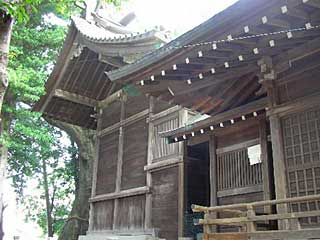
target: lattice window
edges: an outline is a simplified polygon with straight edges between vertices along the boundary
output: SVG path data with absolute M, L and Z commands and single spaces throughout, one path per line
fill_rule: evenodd
M 262 174 L 261 163 L 250 165 L 247 148 L 243 148 L 238 150 L 218 154 L 217 162 L 218 184 L 218 191 L 222 191 L 222 190 L 238 188 L 257 185 L 262 183 Z
M 159 122 L 154 125 L 154 133 L 155 139 L 154 137 L 153 152 L 153 159 L 157 159 L 162 158 L 166 156 L 178 154 L 178 144 L 176 143 L 172 144 L 168 144 L 166 139 L 159 136 L 160 131 L 161 132 L 165 132 L 179 127 L 179 120 L 177 115 L 176 117 Z
M 311 110 L 300 113 L 290 115 L 282 119 L 285 154 L 285 159 L 287 167 L 288 188 L 290 197 L 310 195 L 320 193 L 320 133 L 320 109 L 316 110 Z M 297 211 L 314 210 L 319 209 L 320 203 L 318 202 L 310 202 L 312 203 L 292 204 L 292 211 Z M 301 224 L 308 224 L 317 223 L 319 219 L 315 218 L 301 219 Z

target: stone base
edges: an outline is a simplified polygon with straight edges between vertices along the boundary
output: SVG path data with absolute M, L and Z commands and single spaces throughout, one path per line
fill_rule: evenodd
M 153 236 L 156 236 L 152 233 L 140 232 L 142 233 L 136 232 L 120 232 L 108 231 L 105 231 L 101 232 L 88 232 L 87 235 L 79 236 L 78 240 L 159 240 L 159 238 L 155 237 Z

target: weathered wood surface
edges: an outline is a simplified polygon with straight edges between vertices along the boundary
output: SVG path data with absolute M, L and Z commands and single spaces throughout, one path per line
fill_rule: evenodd
M 246 232 L 240 233 L 211 233 L 204 237 L 204 239 L 213 240 L 249 240 L 247 239 L 256 240 L 266 240 L 264 239 L 275 240 L 279 239 L 288 240 L 300 240 L 305 239 L 303 240 L 312 239 L 317 239 L 320 235 L 320 230 L 318 229 L 305 229 L 307 230 L 299 231 L 268 231 L 263 231 L 252 233 L 244 233 Z
M 177 164 L 182 162 L 184 160 L 180 157 L 170 157 L 170 158 L 153 163 L 149 164 L 145 166 L 144 165 L 144 170 L 147 171 L 154 171 L 163 170 L 164 168 L 173 167 L 177 165 Z
M 160 229 L 159 237 L 168 239 L 169 240 L 176 240 L 178 237 L 178 185 L 179 171 L 178 167 L 174 167 L 159 171 L 153 172 L 152 175 L 153 190 L 152 195 L 152 227 Z
M 101 130 L 102 130 L 115 124 L 119 122 L 120 122 L 121 106 L 121 102 L 119 101 L 115 101 L 110 104 L 107 109 L 104 109 L 102 116 Z
M 98 231 L 112 229 L 113 225 L 113 215 L 114 201 L 110 200 L 112 201 L 106 201 L 94 203 L 93 206 L 92 216 L 91 218 L 92 224 L 90 223 L 92 227 L 90 230 L 93 231 Z
M 118 131 L 109 135 L 103 136 L 100 140 L 99 156 L 97 172 L 97 177 L 96 184 L 97 182 L 96 191 L 96 195 L 104 194 L 114 192 L 115 190 L 118 155 L 118 149 L 119 133 Z
M 284 155 L 284 151 L 282 133 L 282 129 L 281 122 L 278 116 L 274 116 L 276 115 L 270 117 L 271 140 L 272 144 L 273 162 L 274 169 L 274 173 L 275 191 L 277 199 L 283 199 L 287 198 L 287 186 L 286 171 Z M 288 209 L 286 205 L 277 205 L 277 212 L 282 213 L 288 212 Z M 288 223 L 285 222 L 279 223 L 279 228 L 285 230 L 289 228 Z
M 90 198 L 90 202 L 98 202 L 103 201 L 116 199 L 134 196 L 141 195 L 151 192 L 149 187 L 145 186 L 143 187 L 131 188 L 131 189 L 119 191 L 120 192 L 115 192 L 106 194 L 102 194 L 95 197 Z
M 282 118 L 281 121 L 283 127 L 284 151 L 284 155 L 286 166 L 288 193 L 290 197 L 309 195 L 318 193 L 320 181 L 320 112 L 319 108 L 304 111 L 297 113 L 288 115 Z M 306 204 L 293 204 L 291 207 L 293 211 L 312 210 L 319 209 L 319 202 L 313 202 Z M 319 223 L 319 219 L 315 218 L 301 219 L 300 220 L 301 225 L 315 224 Z
M 258 207 L 268 205 L 282 204 L 289 203 L 293 203 L 309 201 L 315 201 L 320 199 L 320 193 L 316 195 L 303 196 L 299 197 L 287 198 L 271 200 L 252 202 L 235 204 L 220 206 L 210 207 L 206 207 L 194 205 L 193 204 L 192 208 L 194 212 L 218 212 L 227 209 L 234 209 L 245 208 L 249 205 L 254 207 Z
M 123 168 L 122 166 L 123 171 L 121 183 L 121 190 L 145 186 L 146 184 L 146 179 L 144 169 L 144 167 L 147 163 L 147 154 L 148 134 L 146 120 L 142 119 L 134 124 L 135 125 L 130 125 L 124 128 L 125 129 L 124 140 L 124 149 Z
M 232 235 L 236 239 L 280 239 L 296 239 L 292 235 L 293 232 L 302 239 L 306 239 L 318 237 L 318 233 L 320 232 L 320 228 L 310 229 L 300 229 L 298 226 L 288 231 L 281 230 L 267 231 L 257 231 L 257 222 L 263 222 L 275 220 L 297 220 L 303 218 L 320 216 L 320 210 L 308 211 L 304 210 L 297 212 L 278 213 L 276 214 L 256 215 L 256 207 L 276 205 L 281 204 L 298 203 L 310 201 L 317 201 L 320 199 L 320 195 L 315 195 L 313 196 L 307 196 L 284 199 L 270 200 L 250 203 L 229 205 L 230 206 L 205 207 L 193 205 L 192 208 L 194 212 L 205 212 L 204 219 L 200 219 L 195 222 L 197 224 L 202 224 L 204 227 L 204 232 L 203 239 L 224 239 L 225 235 L 227 240 Z M 211 233 L 208 227 L 212 225 L 219 226 L 237 226 L 246 225 L 246 228 L 242 228 L 241 233 Z M 232 213 L 239 216 L 235 217 L 223 218 L 222 219 L 212 218 L 209 213 L 213 212 L 216 213 L 223 212 L 227 210 L 236 210 L 238 209 L 246 209 L 239 213 L 236 212 Z
M 144 229 L 145 205 L 145 196 L 141 195 L 143 196 L 136 196 L 124 198 L 119 199 L 118 214 L 118 216 L 115 223 L 115 229 L 119 229 L 123 230 L 126 229 L 135 230 Z
M 267 105 L 267 99 L 265 98 L 258 100 L 241 106 L 225 112 L 195 123 L 186 127 L 181 128 L 168 132 L 164 132 L 160 135 L 163 137 L 172 137 L 170 138 L 182 136 L 184 134 L 189 134 L 193 131 L 199 131 L 204 128 L 208 128 L 212 125 L 216 124 L 220 124 L 222 122 L 229 121 L 232 119 L 238 118 L 242 116 L 247 114 L 251 114 L 252 112 L 257 111 L 263 109 L 268 106 Z
M 60 89 L 56 89 L 54 93 L 54 96 L 66 100 L 80 104 L 92 107 L 96 107 L 98 102 L 94 99 L 89 98 L 84 96 L 69 92 Z

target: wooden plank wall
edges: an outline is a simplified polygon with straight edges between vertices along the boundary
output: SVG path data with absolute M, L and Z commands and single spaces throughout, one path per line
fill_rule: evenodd
M 98 120 L 98 143 L 95 186 L 91 201 L 90 231 L 119 231 L 124 233 L 147 232 L 154 228 L 160 228 L 159 235 L 169 240 L 177 239 L 180 221 L 179 217 L 179 203 L 182 194 L 181 187 L 181 170 L 183 166 L 178 164 L 182 162 L 181 153 L 181 144 L 170 145 L 158 136 L 158 132 L 172 129 L 180 126 L 181 116 L 179 107 L 167 109 L 169 105 L 163 102 L 155 101 L 149 107 L 149 99 L 143 96 L 129 97 L 112 103 L 103 109 Z M 153 166 L 160 162 L 162 166 Z
M 159 171 L 153 172 L 152 175 L 153 190 L 152 195 L 152 226 L 159 229 L 159 237 L 164 238 L 168 240 L 174 240 L 178 239 L 178 193 L 179 171 L 178 166 Z
M 101 137 L 100 143 L 102 147 L 99 148 L 99 158 L 97 172 L 96 195 L 107 194 L 115 191 L 116 173 L 118 157 L 118 147 L 119 131 L 117 131 Z
M 144 169 L 144 167 L 147 163 L 147 155 L 148 133 L 147 124 L 145 118 L 135 123 L 124 128 L 124 151 L 122 171 L 121 190 L 125 190 L 131 188 L 142 187 L 146 185 L 146 179 Z
M 94 231 L 111 230 L 113 225 L 113 217 L 114 205 L 114 201 L 110 200 L 108 201 L 98 202 L 93 204 L 92 218 L 92 230 Z
M 137 196 L 119 199 L 119 209 L 118 214 L 119 216 L 116 221 L 115 225 L 116 225 L 118 229 L 125 230 L 141 230 L 144 228 L 145 206 L 145 197 L 146 196 L 142 195 L 141 196 Z
M 113 102 L 101 111 L 101 116 L 98 120 L 99 129 L 97 133 L 98 141 L 98 158 L 96 173 L 96 181 L 95 191 L 92 197 L 91 226 L 90 231 L 114 230 L 121 231 L 140 231 L 144 229 L 145 221 L 145 201 L 147 189 L 146 186 L 146 174 L 143 167 L 147 164 L 147 153 L 148 133 L 147 129 L 148 105 L 148 99 L 143 95 L 138 97 L 131 97 Z
M 149 119 L 151 128 L 149 130 L 152 136 L 149 140 L 149 161 L 146 169 L 148 174 L 150 174 L 152 191 L 150 202 L 151 222 L 152 227 L 159 230 L 159 237 L 169 240 L 174 240 L 178 239 L 178 236 L 182 236 L 183 208 L 184 208 L 183 201 L 183 175 L 184 171 L 183 160 L 183 143 L 172 144 L 168 144 L 165 139 L 161 138 L 158 134 L 159 132 L 166 131 L 179 127 L 185 119 L 185 111 L 178 107 L 173 107 L 166 109 L 168 105 L 158 101 L 154 101 L 153 111 Z

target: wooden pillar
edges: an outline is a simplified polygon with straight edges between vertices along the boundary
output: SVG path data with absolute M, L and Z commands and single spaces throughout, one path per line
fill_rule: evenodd
M 184 159 L 185 145 L 183 141 L 182 141 L 177 144 L 179 144 L 178 149 L 179 147 L 178 155 L 179 159 L 183 159 L 182 160 L 178 165 L 179 171 L 178 194 L 178 237 L 183 237 L 184 235 L 184 221 L 185 201 L 184 197 L 185 195 L 185 183 L 184 179 L 185 171 L 185 161 Z M 183 126 L 187 120 L 188 116 L 188 112 L 184 109 L 179 110 L 179 127 Z
M 101 129 L 101 125 L 103 109 L 97 108 L 97 129 L 95 133 L 95 156 L 93 160 L 94 161 L 93 166 L 92 180 L 92 184 L 91 197 L 95 197 L 96 195 L 97 174 L 98 168 L 99 154 L 100 142 L 100 138 L 98 135 Z M 89 220 L 89 226 L 88 230 L 91 231 L 93 231 L 94 226 L 93 225 L 93 212 L 94 204 L 92 203 L 90 203 Z
M 116 177 L 116 182 L 115 193 L 120 192 L 121 188 L 122 170 L 123 159 L 124 141 L 124 128 L 122 124 L 120 124 L 119 135 L 118 154 L 117 170 Z M 116 225 L 118 216 L 119 209 L 118 211 L 119 205 L 119 201 L 120 200 L 116 199 L 114 201 L 114 208 L 113 225 L 113 229 L 116 229 Z M 120 123 L 122 123 L 122 122 L 125 118 L 125 101 L 121 99 L 121 108 Z
M 282 134 L 282 129 L 281 122 L 280 118 L 276 115 L 272 115 L 270 118 L 271 137 L 272 145 L 273 158 L 274 172 L 274 179 L 275 185 L 276 199 L 280 199 L 287 198 L 287 190 L 286 169 L 285 165 L 284 152 Z M 286 204 L 277 205 L 277 209 L 278 213 L 284 213 L 288 212 L 288 208 Z M 279 228 L 284 230 L 289 229 L 288 221 L 284 220 L 284 221 L 279 222 Z
M 270 173 L 270 160 L 268 156 L 268 143 L 267 128 L 267 124 L 266 119 L 261 119 L 259 123 L 259 134 L 261 150 L 261 155 L 262 169 L 263 177 L 262 175 L 263 181 L 263 188 L 264 200 L 271 200 L 272 182 L 271 184 Z M 265 206 L 265 212 L 267 213 L 271 213 L 271 207 L 269 206 Z
M 210 179 L 210 206 L 216 206 L 218 205 L 217 192 L 217 157 L 216 150 L 217 146 L 216 137 L 213 135 L 210 136 L 209 144 L 210 164 L 210 173 L 209 171 Z M 214 219 L 217 218 L 217 214 L 215 213 L 211 213 L 209 217 Z M 216 226 L 212 226 L 210 230 L 213 232 L 215 232 L 217 231 L 217 227 Z
M 147 161 L 147 165 L 151 165 L 152 163 L 153 155 L 152 148 L 154 145 L 154 139 L 155 141 L 154 132 L 154 125 L 152 121 L 149 120 L 153 118 L 154 112 L 154 97 L 151 96 L 149 100 L 149 117 L 148 138 L 148 146 Z M 145 213 L 145 229 L 151 229 L 152 227 L 152 194 L 151 192 L 146 194 Z M 146 171 L 146 182 L 147 186 L 151 189 L 152 185 L 152 176 L 150 171 Z

